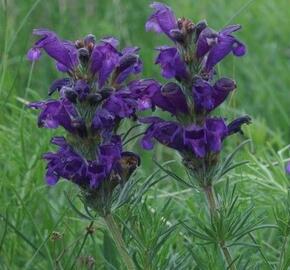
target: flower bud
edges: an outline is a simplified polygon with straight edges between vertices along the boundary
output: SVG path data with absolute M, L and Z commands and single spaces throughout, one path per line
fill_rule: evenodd
M 73 90 L 72 89 L 67 87 L 63 87 L 62 91 L 63 91 L 65 96 L 70 102 L 75 103 L 76 103 L 77 97 L 77 93 Z
M 201 20 L 203 21 L 198 22 L 195 27 L 196 37 L 195 36 L 196 42 L 200 34 L 207 26 L 207 22 L 205 20 Z
M 170 31 L 170 34 L 174 41 L 175 40 L 176 42 L 183 43 L 184 43 L 185 38 L 184 35 L 181 31 L 177 29 L 174 29 Z
M 96 42 L 96 38 L 93 34 L 89 34 L 85 37 L 84 42 L 85 47 L 88 47 L 91 43 L 95 44 Z
M 89 51 L 85 48 L 81 48 L 78 50 L 79 58 L 80 60 L 83 65 L 86 65 L 88 63 L 90 56 Z
M 102 95 L 98 94 L 98 93 L 94 94 L 89 94 L 87 97 L 87 101 L 88 101 L 90 105 L 95 105 L 99 103 L 102 99 Z

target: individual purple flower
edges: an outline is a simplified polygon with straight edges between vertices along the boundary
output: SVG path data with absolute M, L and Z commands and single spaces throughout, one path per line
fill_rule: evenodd
M 160 52 L 156 59 L 155 63 L 160 65 L 162 70 L 162 76 L 167 79 L 174 78 L 174 77 L 178 80 L 184 80 L 188 79 L 188 75 L 186 66 L 183 60 L 182 60 L 178 51 L 175 47 L 173 47 L 163 46 L 156 49 Z
M 70 146 L 67 143 L 64 137 L 54 137 L 51 142 L 59 146 L 58 152 L 54 153 L 49 152 L 44 154 L 43 157 L 47 162 L 46 182 L 50 185 L 56 184 L 60 177 L 62 177 L 72 181 L 80 185 L 85 185 L 87 180 L 87 163 L 81 156 L 74 152 Z
M 60 126 L 64 127 L 64 128 L 70 132 L 75 133 L 77 129 L 76 125 L 78 116 L 76 111 L 73 105 L 69 101 L 65 99 L 55 100 L 42 101 L 29 104 L 29 107 L 35 109 L 40 109 L 41 112 L 38 118 L 38 123 L 39 127 L 51 128 L 54 129 Z
M 198 127 L 194 125 L 192 125 L 186 128 L 185 128 L 183 136 L 184 136 L 184 143 L 187 148 L 198 157 L 204 157 L 206 153 L 206 134 L 204 128 Z
M 150 124 L 150 126 L 147 130 L 141 141 L 143 148 L 149 150 L 153 148 L 154 144 L 153 139 L 155 139 L 161 143 L 169 147 L 174 149 L 179 150 L 183 147 L 183 129 L 178 123 L 170 121 L 165 121 L 157 117 L 148 117 L 139 120 L 143 123 Z
M 177 20 L 171 8 L 161 3 L 155 2 L 150 5 L 155 11 L 149 18 L 146 23 L 145 27 L 147 31 L 154 31 L 158 33 L 163 33 L 170 37 L 171 39 L 171 30 L 176 29 L 177 27 Z
M 120 54 L 117 49 L 118 44 L 117 40 L 111 37 L 112 38 L 107 38 L 102 40 L 101 44 L 98 45 L 94 47 L 91 57 L 90 62 L 90 69 L 92 73 L 93 74 L 98 76 L 98 80 L 99 88 L 102 88 L 110 75 L 119 62 L 120 58 Z
M 72 80 L 69 78 L 60 78 L 62 79 L 58 79 L 53 82 L 50 87 L 49 90 L 48 94 L 51 95 L 56 91 L 60 91 L 62 88 L 63 87 L 71 87 L 72 85 Z
M 97 132 L 100 132 L 101 130 L 110 131 L 114 128 L 115 120 L 115 115 L 108 111 L 108 110 L 100 108 L 98 108 L 95 113 L 92 122 L 92 129 Z
M 37 61 L 41 56 L 41 50 L 38 48 L 32 48 L 28 51 L 27 55 L 27 59 L 30 61 Z
M 233 36 L 232 33 L 237 31 L 241 29 L 241 25 L 230 25 L 223 29 L 218 33 L 216 33 L 212 30 L 207 28 L 202 31 L 197 42 L 197 57 L 203 57 L 208 52 L 205 64 L 205 71 L 208 72 L 218 63 L 228 55 L 232 52 L 235 56 L 239 57 L 244 55 L 246 53 L 246 49 L 245 45 Z
M 156 91 L 152 98 L 152 100 L 153 104 L 164 110 L 169 112 L 174 115 L 183 114 L 187 114 L 188 112 L 188 108 L 185 96 L 184 95 L 178 84 L 177 84 L 173 82 L 169 82 Z
M 108 144 L 104 145 L 101 145 L 99 149 L 99 155 L 100 163 L 104 165 L 106 167 L 106 171 L 109 172 L 111 171 L 114 166 L 115 166 L 117 161 L 121 158 L 121 147 L 115 144 Z
M 193 94 L 195 106 L 196 113 L 207 111 L 205 112 L 209 112 L 213 110 L 217 107 L 226 99 L 230 92 L 236 88 L 236 84 L 233 80 L 226 78 L 221 78 L 213 85 L 208 81 L 204 80 L 200 78 L 196 78 L 193 85 Z
M 123 89 L 111 94 L 106 100 L 103 105 L 102 108 L 107 110 L 108 111 L 116 117 L 120 118 L 124 118 L 132 116 L 135 112 L 138 107 L 138 104 L 135 99 L 134 99 L 129 95 L 131 94 L 129 90 Z
M 140 49 L 136 47 L 134 48 L 127 48 L 123 50 L 122 55 L 119 60 L 119 62 L 116 68 L 113 76 L 115 77 L 114 80 L 117 84 L 119 84 L 126 80 L 130 74 L 137 74 L 141 72 L 142 70 L 142 63 L 137 53 Z
M 223 138 L 224 139 L 227 135 L 228 137 L 228 128 L 223 119 L 217 118 L 208 118 L 205 123 L 206 138 L 207 143 L 208 151 L 216 153 L 221 151 Z
M 77 50 L 72 42 L 60 40 L 57 35 L 53 32 L 49 30 L 45 29 L 35 29 L 32 34 L 42 36 L 43 37 L 35 43 L 32 49 L 30 49 L 27 55 L 28 59 L 32 61 L 38 60 L 41 54 L 41 49 L 45 50 L 46 53 L 51 57 L 56 60 L 58 66 L 61 71 L 65 71 L 74 70 L 78 64 L 78 54 Z
M 128 88 L 131 94 L 130 94 L 136 101 L 137 99 L 137 104 L 138 110 L 145 110 L 154 107 L 153 96 L 157 93 L 155 92 L 159 92 L 161 88 L 161 84 L 158 82 L 154 80 L 150 79 L 145 79 L 141 80 L 135 80 L 131 82 L 128 84 Z

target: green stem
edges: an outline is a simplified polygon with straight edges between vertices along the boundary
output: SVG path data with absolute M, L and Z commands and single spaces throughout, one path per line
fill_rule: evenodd
M 110 231 L 115 242 L 117 248 L 121 257 L 122 257 L 123 261 L 125 264 L 128 270 L 135 270 L 135 266 L 128 252 L 124 241 L 120 230 L 113 217 L 111 213 L 108 213 L 104 218 L 105 221 L 109 230 Z
M 281 251 L 279 259 L 279 265 L 277 269 L 280 270 L 284 269 L 283 268 L 285 254 L 288 241 L 288 235 L 286 235 L 283 240 L 282 247 L 281 246 Z
M 217 210 L 217 202 L 216 202 L 214 190 L 212 185 L 210 185 L 205 187 L 204 188 L 204 193 L 205 193 L 208 204 L 208 206 L 210 213 L 211 218 L 214 219 L 218 213 Z M 225 245 L 224 241 L 220 241 L 219 244 L 220 249 L 229 268 L 227 269 L 232 270 L 236 270 L 236 267 L 234 263 L 229 250 Z
M 94 223 L 94 221 L 91 221 L 91 222 L 87 228 L 87 231 L 84 237 L 79 250 L 76 257 L 75 258 L 71 267 L 71 269 L 74 269 L 74 267 L 78 259 L 79 258 L 82 251 L 89 235 L 91 234 L 91 231 L 93 227 Z

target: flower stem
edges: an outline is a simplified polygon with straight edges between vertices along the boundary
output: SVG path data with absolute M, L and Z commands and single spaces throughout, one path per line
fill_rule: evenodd
M 110 213 L 103 217 L 106 223 L 108 228 L 111 233 L 114 240 L 117 248 L 121 257 L 122 257 L 123 261 L 125 264 L 128 270 L 135 270 L 135 266 L 130 256 L 129 255 L 124 241 L 120 230 L 113 217 L 111 213 Z
M 204 189 L 203 189 L 207 200 L 211 218 L 214 219 L 218 213 L 217 210 L 217 202 L 216 202 L 214 190 L 212 185 L 211 185 L 204 187 Z M 229 268 L 227 269 L 232 270 L 236 270 L 235 264 L 234 264 L 229 250 L 225 245 L 224 241 L 220 241 L 219 244 L 220 249 Z

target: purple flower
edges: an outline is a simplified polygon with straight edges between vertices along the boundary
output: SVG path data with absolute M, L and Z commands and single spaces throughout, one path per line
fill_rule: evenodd
M 232 52 L 234 55 L 239 57 L 244 55 L 246 53 L 246 49 L 245 45 L 235 38 L 232 33 L 241 29 L 241 25 L 231 25 L 223 29 L 218 33 L 216 33 L 212 30 L 208 28 L 204 29 L 201 33 L 198 39 L 197 44 L 197 53 L 196 51 L 198 57 L 202 57 L 208 53 L 207 58 L 205 64 L 205 71 L 208 72 L 218 63 L 228 55 Z
M 129 90 L 123 89 L 125 90 L 120 90 L 110 95 L 105 101 L 102 107 L 102 108 L 107 110 L 108 111 L 116 117 L 120 118 L 124 118 L 132 116 L 135 112 L 138 106 L 138 104 L 135 99 L 130 96 L 130 94 L 131 94 Z
M 38 123 L 39 127 L 51 128 L 54 129 L 60 126 L 64 127 L 68 131 L 74 133 L 78 130 L 76 124 L 78 123 L 77 118 L 77 113 L 73 105 L 69 101 L 65 99 L 55 100 L 42 101 L 29 104 L 29 107 L 35 109 L 40 109 L 41 112 L 38 118 Z
M 139 50 L 140 49 L 136 47 L 134 48 L 127 48 L 123 51 L 118 64 L 116 68 L 114 76 L 116 76 L 115 77 L 114 81 L 118 84 L 122 83 L 123 81 L 127 79 L 130 74 L 137 74 L 141 72 L 142 70 L 142 63 L 138 55 L 136 54 Z
M 184 143 L 187 148 L 191 151 L 198 157 L 204 157 L 206 153 L 206 134 L 204 129 L 203 128 L 193 125 L 188 127 L 184 130 Z
M 80 185 L 85 185 L 88 180 L 87 175 L 87 162 L 81 156 L 74 152 L 63 137 L 54 137 L 51 142 L 59 146 L 59 149 L 57 153 L 53 153 L 49 152 L 44 154 L 43 157 L 47 162 L 46 182 L 50 185 L 56 184 L 60 177 L 70 180 Z
M 100 163 L 104 165 L 106 167 L 106 171 L 109 172 L 111 171 L 114 166 L 115 166 L 117 161 L 121 158 L 121 147 L 115 144 L 108 144 L 100 146 L 99 151 L 100 151 L 99 154 Z
M 183 148 L 183 129 L 178 123 L 169 121 L 165 121 L 157 117 L 149 117 L 141 119 L 140 118 L 140 122 L 148 124 L 151 124 L 147 130 L 141 142 L 143 148 L 147 150 L 152 149 L 154 145 L 153 140 L 154 139 L 167 146 L 174 149 L 179 150 Z
M 207 146 L 208 151 L 216 153 L 220 151 L 222 146 L 222 142 L 224 138 L 228 135 L 228 128 L 223 119 L 217 118 L 208 118 L 206 121 L 205 126 Z
M 146 23 L 146 31 L 154 31 L 158 33 L 163 33 L 170 37 L 171 39 L 171 36 L 170 31 L 177 28 L 177 21 L 175 16 L 171 8 L 161 3 L 155 2 L 154 3 L 150 5 L 155 11 L 149 18 Z
M 213 85 L 209 82 L 200 78 L 196 78 L 193 85 L 193 94 L 195 105 L 195 109 L 197 113 L 207 111 L 205 112 L 210 112 L 221 104 L 227 97 L 230 92 L 236 88 L 236 84 L 233 80 L 226 78 L 221 78 Z
M 54 81 L 51 85 L 49 89 L 49 93 L 47 94 L 51 95 L 56 91 L 60 91 L 62 87 L 68 87 L 72 86 L 72 82 L 70 78 L 60 78 L 62 79 L 58 79 Z
M 188 79 L 188 75 L 185 63 L 184 63 L 179 54 L 178 50 L 174 47 L 163 46 L 156 49 L 160 51 L 156 59 L 156 64 L 160 64 L 162 71 L 162 76 L 167 79 L 174 78 L 174 77 L 178 80 L 184 80 Z
M 162 88 L 155 92 L 154 97 L 153 95 L 152 100 L 153 104 L 164 110 L 169 112 L 173 114 L 173 115 L 177 115 L 181 113 L 183 114 L 187 114 L 188 113 L 188 109 L 185 96 L 180 88 L 176 83 L 171 82 L 166 84 L 162 87 Z
M 75 46 L 72 42 L 66 41 L 61 41 L 55 33 L 49 30 L 45 29 L 35 29 L 33 32 L 34 36 L 35 34 L 43 37 L 35 43 L 32 49 L 29 50 L 27 56 L 29 60 L 33 61 L 38 60 L 41 54 L 41 49 L 45 50 L 48 55 L 57 61 L 57 66 L 61 71 L 65 71 L 74 70 L 78 64 L 78 54 L 77 50 Z
M 150 79 L 145 79 L 143 80 L 136 80 L 129 83 L 128 88 L 130 92 L 132 97 L 136 100 L 138 105 L 137 106 L 138 110 L 143 110 L 148 109 L 154 107 L 154 103 L 152 100 L 155 93 L 160 91 L 161 87 L 161 84 L 154 80 Z
M 41 56 L 41 50 L 38 48 L 32 48 L 28 51 L 27 55 L 27 59 L 30 61 L 37 61 Z
M 92 129 L 99 132 L 102 130 L 109 131 L 113 129 L 115 122 L 114 123 L 115 117 L 112 113 L 105 109 L 98 108 L 95 113 L 92 122 Z
M 90 60 L 90 69 L 93 75 L 98 75 L 98 80 L 99 88 L 102 88 L 105 83 L 119 62 L 120 56 L 120 55 L 116 47 L 118 46 L 118 41 L 115 39 L 111 37 L 112 38 L 107 38 L 102 40 L 101 44 L 98 45 L 94 47 Z

